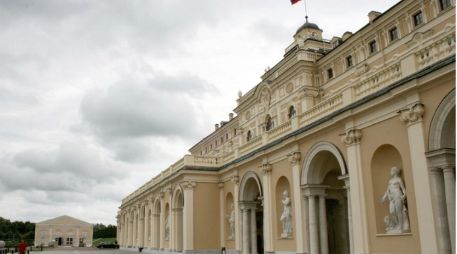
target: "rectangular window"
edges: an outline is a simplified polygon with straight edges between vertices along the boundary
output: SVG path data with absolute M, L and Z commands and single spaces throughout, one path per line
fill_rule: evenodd
M 443 10 L 444 10 L 450 7 L 451 5 L 451 0 L 441 0 L 439 1 L 440 5 L 440 9 Z
M 329 68 L 327 71 L 327 73 L 328 79 L 332 79 L 333 77 L 333 72 L 332 68 Z
M 350 55 L 346 57 L 346 67 L 349 68 L 353 66 L 353 63 L 352 56 Z
M 72 245 L 73 243 L 73 238 L 67 238 L 66 241 L 67 239 L 66 244 L 67 245 Z
M 378 51 L 377 47 L 377 43 L 376 40 L 374 40 L 370 42 L 369 45 L 370 54 L 373 54 L 377 52 Z
M 393 27 L 393 28 L 389 30 L 389 35 L 391 43 L 392 42 L 398 39 L 399 37 L 398 33 L 398 29 L 397 27 Z
M 413 16 L 413 20 L 414 26 L 417 26 L 423 24 L 423 16 L 422 11 L 420 11 L 416 13 Z

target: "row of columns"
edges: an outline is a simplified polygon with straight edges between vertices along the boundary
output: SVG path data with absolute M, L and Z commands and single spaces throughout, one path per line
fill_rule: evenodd
M 242 236 L 243 241 L 242 252 L 243 254 L 258 253 L 257 246 L 257 231 L 256 218 L 257 202 L 243 202 L 241 207 L 242 219 L 243 223 L 242 224 L 243 231 Z
M 169 201 L 164 198 L 164 192 L 161 192 L 158 200 L 155 204 L 152 199 L 148 199 L 142 203 L 128 208 L 124 211 L 120 211 L 118 224 L 120 227 L 118 241 L 121 246 L 138 248 L 141 247 L 159 250 L 180 251 L 193 249 L 193 193 L 196 183 L 192 182 L 185 182 L 181 184 L 183 191 L 184 207 L 175 207 L 171 208 L 166 212 L 166 204 L 172 205 L 172 189 L 169 189 Z M 165 221 L 168 214 L 169 228 L 168 236 L 165 236 Z M 168 241 L 168 246 L 166 247 L 166 241 Z M 160 207 L 159 211 L 155 210 Z
M 320 188 L 316 189 L 306 189 L 306 193 L 305 195 L 308 203 L 309 213 L 308 211 L 309 216 L 308 223 L 309 228 L 310 246 L 310 254 L 328 254 L 328 244 L 327 227 L 326 204 L 325 185 Z M 316 213 L 317 209 L 320 212 Z

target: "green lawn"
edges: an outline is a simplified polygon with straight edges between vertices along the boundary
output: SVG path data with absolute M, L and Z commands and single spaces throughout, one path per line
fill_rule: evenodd
M 116 238 L 96 238 L 98 239 L 94 239 L 93 242 L 93 246 L 96 247 L 98 245 L 103 242 L 106 243 L 114 243 L 116 240 Z

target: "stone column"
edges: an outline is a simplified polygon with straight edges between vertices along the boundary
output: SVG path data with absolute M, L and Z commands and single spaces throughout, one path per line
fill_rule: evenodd
M 314 87 L 310 85 L 303 87 L 303 92 L 301 95 L 302 103 L 302 107 L 301 111 L 304 112 L 308 110 L 314 106 L 314 98 L 318 96 L 319 93 L 317 88 Z
M 147 225 L 148 229 L 147 233 L 148 231 L 148 248 L 152 248 L 153 247 L 152 243 L 153 235 L 153 219 L 154 221 L 153 212 L 153 202 L 154 200 L 151 196 L 148 203 L 149 205 L 148 209 L 149 211 L 147 217 L 148 215 L 148 223 Z
M 272 213 L 273 209 L 272 204 L 272 193 L 271 174 L 272 168 L 271 164 L 266 163 L 260 166 L 263 175 L 263 205 L 264 209 L 263 210 L 264 216 L 263 220 L 264 224 L 263 226 L 264 230 L 263 234 L 264 236 L 264 240 L 265 252 L 270 253 L 268 252 L 273 252 L 274 248 L 273 241 L 274 237 L 273 236 L 273 218 Z
M 296 249 L 296 253 L 306 253 L 308 250 L 307 241 L 305 237 L 305 233 L 304 220 L 305 215 L 303 211 L 301 195 L 300 178 L 300 164 L 301 152 L 295 152 L 288 155 L 288 159 L 292 166 L 292 179 L 293 197 L 293 201 L 294 211 L 293 215 L 295 218 L 295 223 Z
M 219 190 L 219 199 L 220 219 L 220 246 L 221 248 L 225 246 L 225 242 L 226 236 L 225 237 L 226 228 L 225 230 L 226 220 L 225 205 L 224 188 L 224 184 L 225 183 L 221 182 L 218 184 Z
M 454 167 L 448 165 L 444 167 L 443 168 L 444 182 L 446 202 L 449 230 L 450 236 L 452 249 L 455 253 L 455 196 L 455 180 Z
M 182 246 L 183 241 L 182 236 L 183 238 L 183 223 L 182 225 L 183 219 L 183 209 L 181 208 L 176 208 L 176 219 L 177 217 L 176 224 L 176 232 L 177 230 L 176 237 L 176 243 L 175 247 L 177 251 L 181 252 L 183 249 L 183 244 Z
M 160 214 L 156 213 L 154 213 L 153 222 L 153 233 L 152 238 L 153 244 L 153 248 L 157 250 L 158 249 L 160 249 L 160 245 L 162 236 L 160 235 L 161 231 L 160 227 L 161 225 L 160 218 L 161 218 Z
M 346 174 L 346 175 L 338 177 L 339 180 L 343 180 L 345 182 L 345 186 L 347 198 L 348 220 L 348 224 L 350 251 L 349 253 L 354 253 L 353 240 L 352 218 L 352 214 L 351 207 L 352 207 L 351 202 L 351 197 L 350 186 L 349 175 Z
M 249 220 L 248 215 L 249 217 L 249 211 L 247 208 L 243 207 L 240 209 L 242 209 L 243 227 L 243 231 L 242 238 L 243 236 L 242 246 L 243 244 L 242 250 L 242 254 L 250 254 L 249 249 L 250 249 L 249 246 Z
M 160 212 L 160 216 L 159 221 L 160 225 L 159 240 L 160 238 L 159 247 L 160 250 L 164 250 L 165 242 L 165 220 L 166 216 L 165 211 L 165 199 L 164 201 L 165 192 L 161 191 L 159 195 L 160 195 L 160 200 L 161 208 L 160 206 L 161 211 Z
M 169 224 L 168 249 L 170 250 L 174 250 L 175 246 L 174 247 L 175 241 L 174 237 L 175 235 L 175 226 L 174 228 L 175 222 L 175 216 L 173 200 L 173 189 L 170 185 L 167 190 L 169 195 L 168 194 L 169 200 L 168 199 L 169 207 L 169 220 L 170 226 Z
M 258 253 L 257 248 L 257 234 L 256 215 L 256 208 L 252 208 L 250 209 L 251 221 L 250 227 L 251 235 L 251 252 L 252 254 L 256 254 Z
M 129 247 L 133 247 L 134 239 L 134 214 L 133 209 L 130 213 L 129 224 L 129 235 L 128 237 L 129 239 L 128 243 Z
M 144 221 L 145 223 L 143 210 L 144 208 L 144 204 L 140 204 L 142 205 L 139 205 L 139 222 L 138 243 L 138 247 L 144 247 L 144 224 L 145 226 Z
M 326 200 L 325 195 L 319 195 L 319 218 L 320 238 L 321 254 L 328 254 L 328 240 L 327 227 L 326 206 Z
M 318 243 L 319 245 L 318 236 L 318 229 L 316 212 L 315 201 L 315 196 L 311 195 L 308 196 L 309 216 L 309 224 L 310 244 L 310 254 L 319 254 L 319 248 Z
M 351 250 L 356 254 L 363 253 L 368 253 L 369 247 L 368 235 L 369 237 L 367 220 L 365 190 L 363 184 L 364 182 L 362 173 L 361 150 L 360 143 L 362 136 L 361 130 L 350 127 L 343 136 L 342 141 L 346 144 L 347 154 L 347 162 L 349 178 L 348 181 L 352 191 L 348 192 L 348 197 L 351 201 L 348 205 L 350 207 L 348 216 L 352 218 L 349 228 L 352 229 L 351 236 L 353 241 Z M 348 122 L 347 126 L 351 126 L 353 124 Z
M 407 129 L 411 162 L 412 168 L 412 172 L 414 183 L 415 196 L 417 208 L 418 223 L 421 248 L 422 253 L 438 253 L 438 248 L 437 244 L 438 240 L 436 236 L 436 228 L 434 222 L 433 211 L 431 202 L 420 202 L 420 200 L 432 200 L 432 198 L 426 159 L 425 154 L 425 144 L 424 135 L 425 133 L 422 121 L 422 117 L 425 111 L 424 109 L 424 105 L 418 102 L 414 102 L 411 106 L 399 111 L 401 120 L 407 125 Z M 407 98 L 409 100 L 418 100 L 418 95 Z
M 443 175 L 442 169 L 437 167 L 429 169 L 431 180 L 431 186 L 434 191 L 432 201 L 436 208 L 435 215 L 435 222 L 437 226 L 437 230 L 439 243 L 439 254 L 451 254 L 452 252 L 450 237 L 448 219 L 445 202 L 444 180 Z
M 184 223 L 183 227 L 184 231 L 183 247 L 184 251 L 193 250 L 194 248 L 194 219 L 193 215 L 194 209 L 194 200 L 193 202 L 194 189 L 197 183 L 188 181 L 182 184 L 184 191 L 184 212 L 183 219 Z
M 234 185 L 234 193 L 235 223 L 235 247 L 237 251 L 241 251 L 241 239 L 240 234 L 241 236 L 240 221 L 240 217 L 239 196 L 239 178 L 238 176 L 234 176 L 231 180 Z

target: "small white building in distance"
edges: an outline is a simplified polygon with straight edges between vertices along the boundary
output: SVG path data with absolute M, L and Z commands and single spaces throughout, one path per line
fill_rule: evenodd
M 91 247 L 93 238 L 93 224 L 65 215 L 59 217 L 36 223 L 35 230 L 35 246 L 41 246 L 39 245 L 47 246 L 51 245 L 58 246 Z

